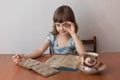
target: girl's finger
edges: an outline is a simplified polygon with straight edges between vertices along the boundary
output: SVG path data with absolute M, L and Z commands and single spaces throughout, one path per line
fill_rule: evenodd
M 14 62 L 16 64 L 20 61 L 17 59 L 15 59 Z
M 18 60 L 19 56 L 19 55 L 17 55 L 16 57 Z
M 19 58 L 19 55 L 17 53 L 14 57 L 13 55 L 13 58 Z
M 16 57 L 16 55 L 12 56 L 12 59 L 15 59 Z

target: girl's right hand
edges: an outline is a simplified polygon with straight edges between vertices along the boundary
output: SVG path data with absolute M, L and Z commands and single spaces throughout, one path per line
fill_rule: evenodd
M 20 59 L 24 58 L 24 54 L 17 54 L 13 56 L 12 55 L 12 59 L 15 64 L 17 64 L 20 60 Z

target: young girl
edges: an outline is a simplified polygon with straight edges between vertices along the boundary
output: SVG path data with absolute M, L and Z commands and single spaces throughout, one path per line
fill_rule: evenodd
M 53 20 L 54 22 L 53 27 L 53 31 L 48 34 L 45 38 L 45 40 L 41 46 L 41 47 L 37 49 L 30 53 L 26 54 L 17 54 L 12 57 L 13 62 L 18 63 L 19 61 L 19 59 L 24 58 L 35 58 L 39 56 L 44 53 L 44 52 L 50 45 L 50 53 L 57 54 L 66 54 L 75 53 L 77 52 L 81 57 L 85 51 L 84 47 L 82 43 L 79 39 L 76 33 L 77 33 L 78 27 L 77 23 L 76 22 L 74 14 L 72 10 L 69 6 L 64 5 L 59 7 L 58 7 L 55 12 L 53 16 Z

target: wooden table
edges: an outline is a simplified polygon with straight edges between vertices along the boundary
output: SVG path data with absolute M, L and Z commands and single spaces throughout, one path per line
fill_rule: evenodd
M 30 70 L 25 69 L 13 63 L 11 58 L 12 54 L 0 54 L 0 80 L 120 80 L 120 53 L 100 53 L 99 58 L 100 61 L 106 64 L 107 64 L 107 69 L 102 72 L 98 74 L 92 75 L 86 74 L 80 71 L 60 71 L 60 73 L 56 74 L 46 78 L 47 77 L 44 77 Z M 48 59 L 51 55 L 45 55 L 45 56 L 37 58 L 37 60 L 39 60 L 43 62 Z

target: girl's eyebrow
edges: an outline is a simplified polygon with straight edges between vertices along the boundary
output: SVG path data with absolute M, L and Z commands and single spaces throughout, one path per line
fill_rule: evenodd
M 54 23 L 57 24 L 62 24 L 60 23 L 56 22 L 58 23 Z
M 55 25 L 59 25 L 59 23 L 55 23 Z

